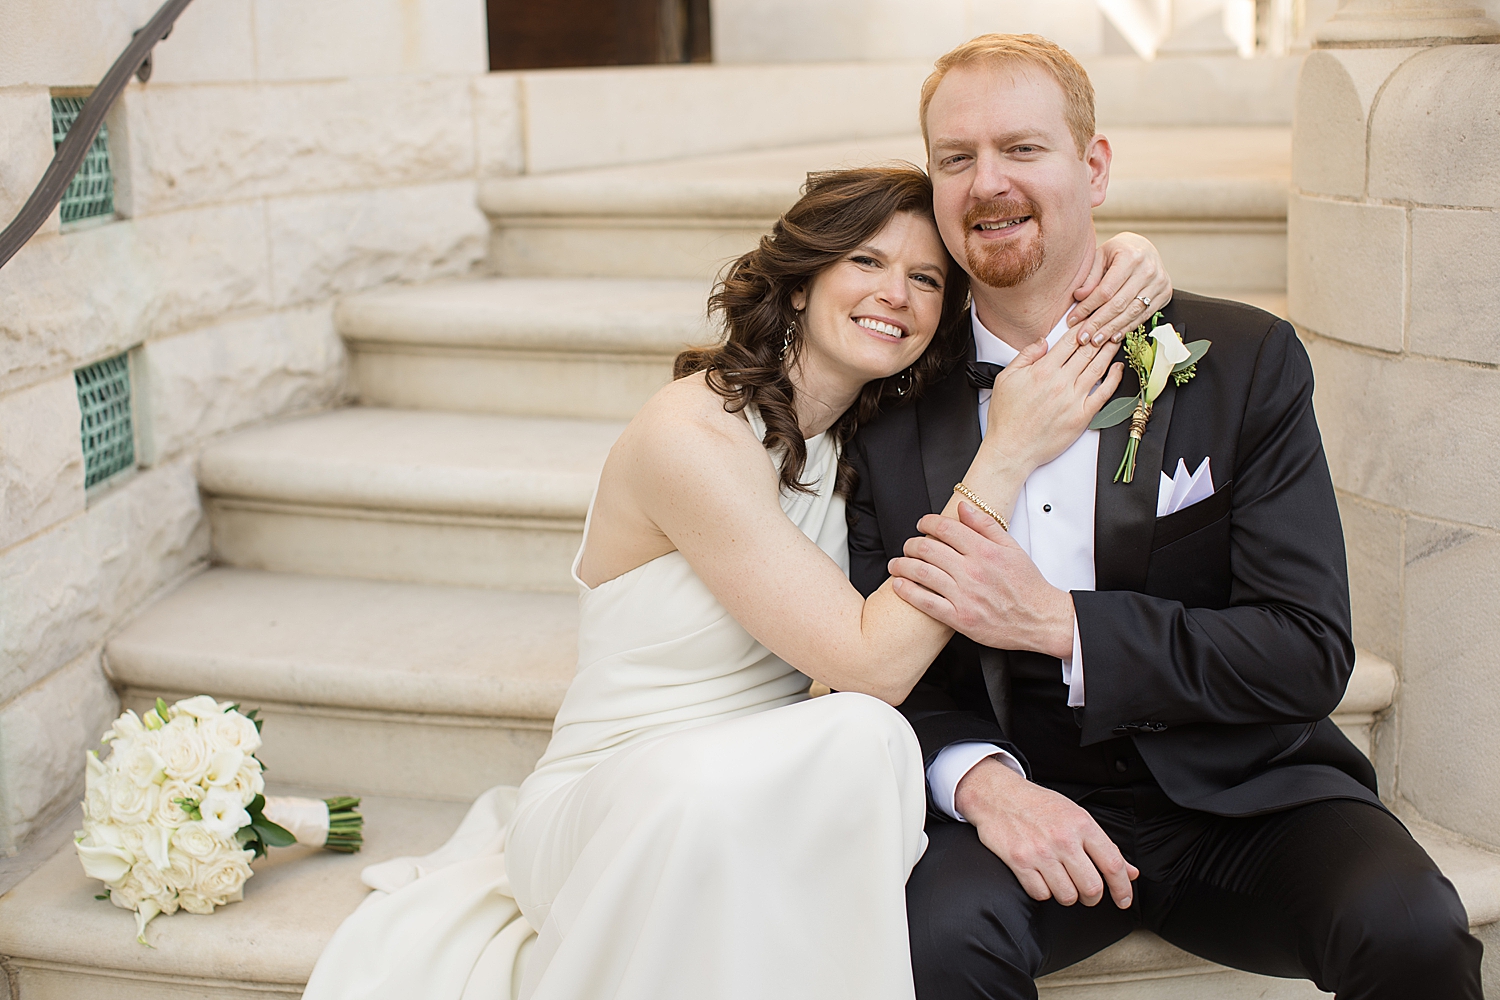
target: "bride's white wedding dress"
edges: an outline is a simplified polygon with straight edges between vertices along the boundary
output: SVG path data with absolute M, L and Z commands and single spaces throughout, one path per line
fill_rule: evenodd
M 539 1000 L 739 1000 L 913 997 L 903 883 L 924 849 L 925 790 L 920 749 L 908 725 L 892 707 L 860 694 L 807 698 L 808 679 L 756 641 L 726 611 L 679 553 L 673 551 L 580 594 L 579 670 L 557 716 L 549 749 L 519 791 L 497 788 L 481 798 L 449 845 L 432 856 L 371 866 L 364 881 L 382 890 L 344 923 L 318 963 L 306 1000 L 413 997 L 459 1000 Z M 815 495 L 783 494 L 782 507 L 793 522 L 843 568 L 848 569 L 843 501 L 834 494 L 838 450 L 827 434 L 809 439 L 805 481 L 818 480 Z M 747 414 L 759 437 L 765 430 L 753 411 Z M 508 833 L 500 826 L 513 801 Z

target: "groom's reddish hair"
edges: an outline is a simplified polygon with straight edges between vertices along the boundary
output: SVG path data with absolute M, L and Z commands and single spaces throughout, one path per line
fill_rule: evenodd
M 1065 99 L 1065 117 L 1081 158 L 1087 155 L 1087 148 L 1095 133 L 1095 93 L 1086 71 L 1072 54 L 1040 35 L 993 33 L 979 36 L 954 48 L 936 61 L 933 72 L 926 78 L 921 89 L 920 116 L 924 144 L 930 144 L 927 122 L 929 105 L 942 79 L 954 68 L 981 63 L 990 66 L 1032 66 L 1047 72 L 1061 86 Z

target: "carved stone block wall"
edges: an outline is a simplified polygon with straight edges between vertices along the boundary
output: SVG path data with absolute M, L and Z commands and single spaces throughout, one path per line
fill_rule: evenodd
M 1429 48 L 1351 48 L 1314 51 L 1306 61 L 1299 86 L 1293 142 L 1293 193 L 1289 224 L 1289 309 L 1312 354 L 1318 381 L 1315 400 L 1348 535 L 1356 643 L 1396 662 L 1402 676 L 1396 711 L 1376 733 L 1376 755 L 1385 794 L 1407 800 L 1430 819 L 1486 843 L 1500 843 L 1500 788 L 1489 765 L 1500 753 L 1500 523 L 1500 204 L 1500 45 L 1458 44 Z

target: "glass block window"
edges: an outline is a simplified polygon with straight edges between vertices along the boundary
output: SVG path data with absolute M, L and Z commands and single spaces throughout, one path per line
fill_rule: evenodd
M 61 220 L 63 224 L 99 217 L 108 217 L 114 214 L 113 185 L 107 140 L 107 125 L 102 125 L 81 166 L 61 200 Z M 81 97 L 53 97 L 51 101 L 54 147 L 61 145 L 82 110 L 86 99 Z
M 135 463 L 128 356 L 123 354 L 74 371 L 81 413 L 81 434 L 85 468 L 85 485 L 90 488 L 118 473 L 134 467 Z

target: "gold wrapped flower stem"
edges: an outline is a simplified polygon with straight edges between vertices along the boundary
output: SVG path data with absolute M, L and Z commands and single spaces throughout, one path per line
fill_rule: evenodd
M 1154 405 L 1138 398 L 1131 417 L 1131 428 L 1125 451 L 1114 478 L 1115 483 L 1122 480 L 1127 484 L 1133 481 L 1138 448 Z

